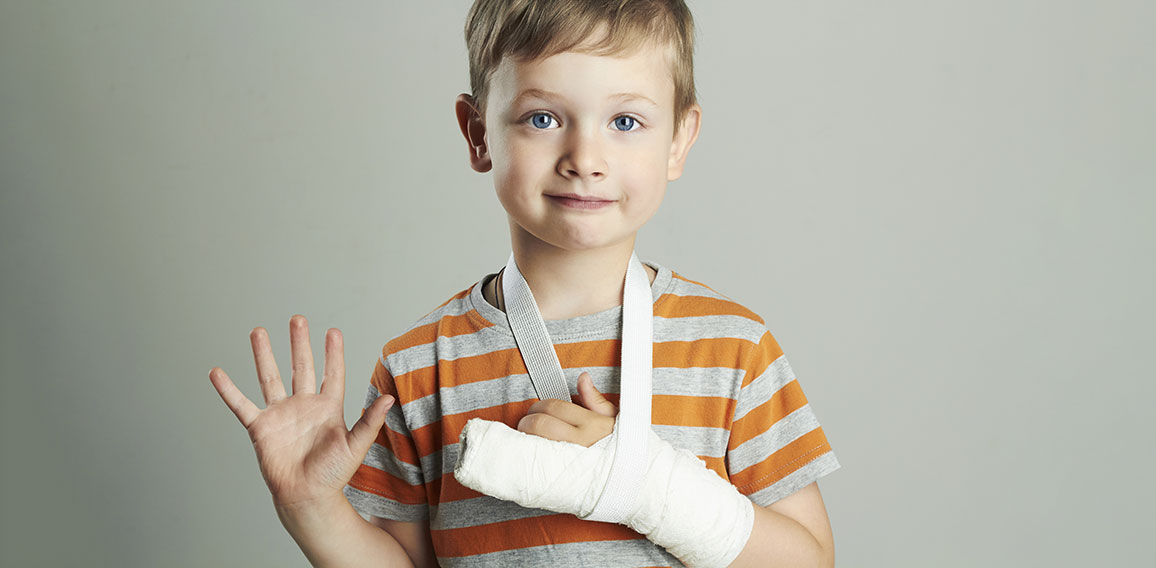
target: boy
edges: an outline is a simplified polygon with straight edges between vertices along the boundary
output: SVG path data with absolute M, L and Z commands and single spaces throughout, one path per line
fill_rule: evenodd
M 472 95 L 459 95 L 455 109 L 474 171 L 493 173 L 496 192 L 509 217 L 513 263 L 458 293 L 386 345 L 374 371 L 361 420 L 347 433 L 341 411 L 344 377 L 340 332 L 327 332 L 325 381 L 316 395 L 305 318 L 291 319 L 294 395 L 286 398 L 262 327 L 250 333 L 267 410 L 259 411 L 215 367 L 209 379 L 248 430 L 283 524 L 315 565 L 468 566 L 480 565 L 678 566 L 681 560 L 630 525 L 584 520 L 575 515 L 527 507 L 471 489 L 454 476 L 465 447 L 465 423 L 480 418 L 590 453 L 617 433 L 625 285 L 637 231 L 658 210 L 667 182 L 678 178 L 699 130 L 701 111 L 693 96 L 693 20 L 682 1 L 559 1 L 477 0 L 466 21 Z M 737 545 L 723 555 L 732 566 L 833 566 L 835 548 L 816 480 L 840 467 L 783 354 L 760 317 L 710 288 L 650 261 L 643 265 L 653 301 L 653 439 L 668 449 L 684 448 L 710 470 L 710 495 L 741 494 L 754 519 L 733 532 Z M 506 313 L 507 280 L 525 277 L 570 391 L 581 404 L 539 399 Z M 692 487 L 670 477 L 674 494 L 657 508 L 669 517 Z M 665 519 L 703 532 L 712 528 L 703 519 Z M 738 518 L 719 501 L 720 520 Z M 679 551 L 713 543 L 677 542 Z

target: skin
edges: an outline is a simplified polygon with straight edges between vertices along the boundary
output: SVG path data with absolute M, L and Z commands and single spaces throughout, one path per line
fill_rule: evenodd
M 512 250 L 546 320 L 564 319 L 598 312 L 621 304 L 626 265 L 634 246 L 636 233 L 658 210 L 668 182 L 680 178 L 687 155 L 698 134 L 702 110 L 696 105 L 687 111 L 683 127 L 675 132 L 673 120 L 673 86 L 666 52 L 652 46 L 620 57 L 600 57 L 573 51 L 530 62 L 503 61 L 492 78 L 489 108 L 478 109 L 469 95 L 459 95 L 454 108 L 468 147 L 471 168 L 479 172 L 493 172 L 495 192 L 508 214 Z M 381 427 L 394 398 L 381 395 L 348 430 L 343 417 L 344 384 L 343 339 L 337 328 L 326 331 L 325 380 L 317 391 L 306 318 L 296 314 L 290 321 L 293 369 L 292 394 L 287 396 L 264 327 L 253 328 L 250 339 L 266 409 L 261 409 L 243 395 L 219 366 L 208 373 L 212 385 L 249 434 L 280 519 L 314 565 L 349 565 L 392 557 L 395 565 L 436 566 L 427 522 L 400 522 L 372 517 L 372 527 L 357 516 L 341 492 L 363 460 Z M 732 566 L 833 566 L 834 551 L 828 518 L 816 483 L 764 508 L 755 505 L 755 522 L 749 542 Z M 517 426 L 525 433 L 589 446 L 611 433 L 618 409 L 595 389 L 587 372 L 578 382 L 579 404 L 550 400 L 535 402 Z M 595 212 L 565 208 L 548 195 L 566 192 L 594 195 L 614 202 Z M 515 99 L 517 94 L 532 87 L 562 95 L 552 99 Z M 609 98 L 619 92 L 639 93 L 655 104 Z M 501 300 L 491 291 L 486 298 L 497 306 Z

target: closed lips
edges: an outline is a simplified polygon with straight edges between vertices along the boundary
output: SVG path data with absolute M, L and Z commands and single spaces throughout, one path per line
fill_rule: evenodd
M 606 199 L 593 196 L 582 196 L 575 194 L 558 194 L 554 195 L 548 195 L 552 197 L 557 197 L 574 199 L 584 201 L 614 201 L 612 200 Z

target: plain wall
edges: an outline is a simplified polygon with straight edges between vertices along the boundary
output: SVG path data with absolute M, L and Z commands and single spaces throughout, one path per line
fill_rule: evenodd
M 1137 1 L 979 1 L 779 2 L 691 2 L 699 33 L 695 67 L 704 123 L 683 177 L 671 184 L 659 213 L 639 234 L 638 254 L 707 284 L 762 315 L 787 354 L 843 468 L 820 482 L 834 529 L 839 566 L 1118 566 L 1148 564 L 1153 492 L 1153 367 L 1144 355 L 1156 339 L 1156 164 L 1156 3 Z M 0 564 L 7 566 L 304 566 L 308 563 L 276 519 L 248 437 L 207 380 L 210 368 L 220 365 L 263 408 L 247 333 L 267 326 L 283 374 L 289 366 L 288 318 L 307 315 L 320 370 L 325 329 L 338 326 L 346 337 L 346 422 L 355 422 L 380 347 L 449 297 L 505 265 L 509 234 L 490 174 L 473 173 L 453 113 L 454 96 L 469 89 L 462 27 L 470 2 L 146 1 L 0 1 L 0 337 L 2 438 Z

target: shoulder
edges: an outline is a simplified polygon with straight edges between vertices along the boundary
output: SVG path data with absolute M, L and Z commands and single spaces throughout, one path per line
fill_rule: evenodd
M 465 336 L 486 326 L 476 314 L 471 317 L 471 313 L 474 309 L 470 296 L 478 282 L 454 294 L 391 339 L 383 346 L 380 359 L 384 366 L 395 377 L 415 369 L 427 367 L 436 363 L 438 345 L 460 336 Z
M 672 269 L 670 283 L 655 305 L 654 316 L 691 324 L 704 335 L 724 336 L 743 340 L 755 344 L 760 343 L 769 333 L 765 319 L 756 312 L 696 277 L 688 276 Z

